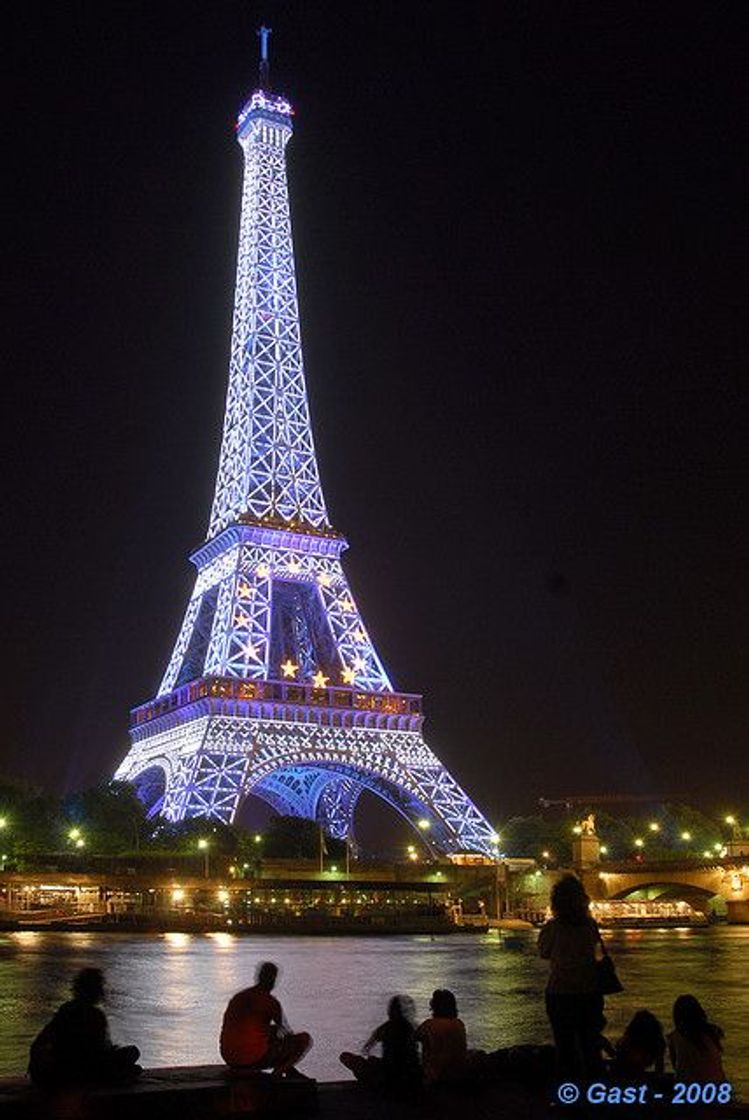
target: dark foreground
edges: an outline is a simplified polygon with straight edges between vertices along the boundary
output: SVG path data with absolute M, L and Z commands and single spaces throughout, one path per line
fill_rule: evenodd
M 92 1089 L 49 1096 L 32 1089 L 25 1078 L 0 1080 L 0 1120 L 132 1120 L 206 1120 L 213 1117 L 271 1116 L 314 1117 L 318 1120 L 462 1120 L 466 1112 L 472 1120 L 544 1120 L 565 1115 L 572 1117 L 649 1118 L 702 1120 L 708 1117 L 749 1118 L 749 1108 L 740 1104 L 709 1108 L 697 1106 L 678 1108 L 666 1107 L 595 1105 L 568 1107 L 550 1104 L 548 1089 L 496 1081 L 466 1087 L 425 1091 L 406 1101 L 365 1089 L 353 1082 L 274 1082 L 267 1074 L 241 1079 L 231 1077 L 223 1065 L 146 1070 L 140 1081 L 125 1087 Z

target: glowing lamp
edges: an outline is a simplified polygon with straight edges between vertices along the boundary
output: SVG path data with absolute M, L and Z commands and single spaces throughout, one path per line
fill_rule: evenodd
M 634 845 L 639 848 L 643 848 L 644 846 L 644 841 L 643 839 L 638 837 L 634 841 Z

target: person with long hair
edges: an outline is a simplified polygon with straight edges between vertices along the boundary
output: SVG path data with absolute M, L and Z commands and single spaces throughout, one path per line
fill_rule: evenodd
M 589 911 L 589 898 L 580 879 L 568 873 L 555 883 L 551 897 L 552 918 L 541 928 L 538 944 L 539 956 L 550 961 L 550 970 L 545 995 L 546 1009 L 554 1037 L 558 1076 L 589 1078 L 601 1073 L 601 1032 L 605 1024 L 603 1012 L 603 997 L 599 990 L 596 963 L 600 932 Z
M 722 1063 L 722 1041 L 725 1034 L 720 1027 L 709 1021 L 706 1012 L 695 996 L 687 994 L 678 997 L 673 1006 L 674 1029 L 668 1036 L 669 1054 L 677 1079 L 684 1081 L 704 1081 L 719 1082 L 727 1080 Z
M 662 1027 L 657 1017 L 645 1008 L 636 1012 L 626 1027 L 623 1035 L 615 1045 L 611 1072 L 617 1077 L 634 1080 L 651 1071 L 657 1074 L 663 1074 L 666 1044 Z
M 456 999 L 452 991 L 445 989 L 438 989 L 433 992 L 430 1002 L 432 1016 L 422 1022 L 416 1031 L 416 1038 L 422 1048 L 422 1065 L 424 1085 L 431 1085 L 462 1080 L 466 1075 L 468 1058 L 465 1026 L 459 1017 Z
M 413 1004 L 409 997 L 396 995 L 388 1003 L 387 1020 L 376 1028 L 362 1048 L 364 1054 L 360 1055 L 344 1051 L 338 1060 L 353 1073 L 357 1080 L 368 1086 L 400 1090 L 407 1090 L 419 1085 L 421 1075 L 413 1021 Z M 370 1055 L 370 1051 L 379 1044 L 382 1056 Z

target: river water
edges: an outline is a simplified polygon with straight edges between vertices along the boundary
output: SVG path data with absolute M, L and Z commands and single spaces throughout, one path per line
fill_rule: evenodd
M 311 1031 L 315 1043 L 302 1068 L 321 1079 L 341 1079 L 347 1074 L 336 1058 L 341 1049 L 357 1049 L 383 1017 L 388 997 L 398 991 L 414 998 L 419 1018 L 427 1016 L 429 995 L 436 986 L 454 990 L 472 1047 L 488 1049 L 550 1039 L 542 1003 L 547 965 L 535 956 L 535 933 L 437 936 L 357 937 L 233 936 L 225 933 L 141 935 L 85 933 L 22 932 L 0 934 L 0 1075 L 23 1072 L 30 1041 L 67 993 L 71 976 L 84 965 L 105 969 L 110 993 L 107 1009 L 114 1041 L 137 1043 L 146 1067 L 218 1062 L 217 1037 L 223 1010 L 232 992 L 252 982 L 256 965 L 262 959 L 276 960 L 283 970 L 277 991 L 292 1027 Z M 668 1028 L 673 998 L 683 992 L 695 993 L 726 1032 L 725 1057 L 726 1072 L 745 1099 L 749 1096 L 749 927 L 719 927 L 706 929 L 616 930 L 607 939 L 626 991 L 607 1000 L 608 1036 L 616 1038 L 635 1009 L 647 1005 Z

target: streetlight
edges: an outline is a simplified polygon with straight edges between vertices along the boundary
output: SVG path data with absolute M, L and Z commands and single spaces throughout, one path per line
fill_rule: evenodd
M 609 850 L 607 846 L 605 845 L 600 845 L 599 850 L 600 854 L 603 855 L 607 855 Z
M 420 818 L 417 823 L 417 827 L 422 831 L 427 831 L 430 829 L 431 825 L 430 821 L 425 818 Z
M 692 835 L 690 831 L 686 830 L 681 833 L 681 839 L 686 842 L 691 841 Z
M 79 828 L 75 827 L 69 830 L 68 834 L 68 838 L 73 841 L 77 841 L 81 836 L 81 832 Z
M 255 834 L 253 839 L 255 844 L 259 844 L 261 843 L 263 838 L 261 834 Z
M 209 878 L 210 871 L 209 866 L 209 840 L 205 838 L 199 838 L 197 844 L 198 849 L 203 852 L 204 862 L 204 877 Z
M 657 822 L 650 822 L 648 827 L 650 831 L 656 833 L 660 831 L 660 824 Z
M 644 848 L 645 843 L 643 839 L 638 837 L 634 839 L 634 845 L 639 849 Z
M 8 824 L 7 818 L 4 816 L 0 816 L 0 830 L 2 830 L 6 828 Z
M 733 840 L 742 840 L 742 833 L 741 828 L 736 818 L 732 813 L 724 817 L 725 824 L 729 826 L 731 830 Z

